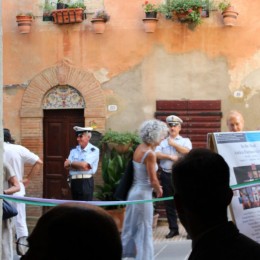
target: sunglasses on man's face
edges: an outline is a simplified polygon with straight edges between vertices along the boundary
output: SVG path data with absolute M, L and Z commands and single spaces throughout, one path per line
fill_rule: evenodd
M 168 126 L 171 127 L 175 127 L 179 125 L 179 123 L 168 123 Z

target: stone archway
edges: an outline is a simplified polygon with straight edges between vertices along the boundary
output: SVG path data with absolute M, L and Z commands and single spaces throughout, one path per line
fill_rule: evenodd
M 23 96 L 20 114 L 21 130 L 21 144 L 25 146 L 43 158 L 43 107 L 42 103 L 47 92 L 52 88 L 59 85 L 69 85 L 79 91 L 83 98 L 86 105 L 84 109 L 85 125 L 89 125 L 89 122 L 94 120 L 97 125 L 97 130 L 103 132 L 105 128 L 106 109 L 105 95 L 99 83 L 93 75 L 92 73 L 78 69 L 67 64 L 67 63 L 63 61 L 55 66 L 47 69 L 35 76 L 27 87 Z M 43 189 L 42 184 L 44 175 L 40 174 L 33 179 L 34 184 L 29 186 L 27 192 L 28 196 L 37 197 L 41 197 L 43 193 Z

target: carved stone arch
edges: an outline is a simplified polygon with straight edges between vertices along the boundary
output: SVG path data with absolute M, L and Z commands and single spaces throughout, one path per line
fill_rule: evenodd
M 85 125 L 89 125 L 89 122 L 94 120 L 97 125 L 97 131 L 103 132 L 105 128 L 106 108 L 105 95 L 99 83 L 92 73 L 71 66 L 63 61 L 59 64 L 53 67 L 48 68 L 37 75 L 32 79 L 25 91 L 22 100 L 20 113 L 21 131 L 21 144 L 25 146 L 43 158 L 43 107 L 42 103 L 47 92 L 53 87 L 61 85 L 68 85 L 76 89 L 81 94 L 84 99 L 85 105 L 84 111 Z M 41 180 L 36 180 L 37 186 L 34 188 L 35 192 L 30 190 L 30 196 L 39 196 L 39 190 L 42 194 L 42 189 Z

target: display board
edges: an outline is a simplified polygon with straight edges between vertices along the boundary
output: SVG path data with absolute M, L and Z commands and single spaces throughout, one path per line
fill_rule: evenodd
M 260 131 L 249 131 L 247 132 L 225 132 L 208 134 L 208 147 L 221 155 L 225 159 L 229 166 L 230 170 L 230 184 L 233 190 L 234 194 L 231 204 L 232 218 L 241 232 L 259 243 L 260 243 Z

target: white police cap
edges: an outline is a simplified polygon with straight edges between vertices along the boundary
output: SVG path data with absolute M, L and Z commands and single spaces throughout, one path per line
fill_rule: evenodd
M 74 126 L 73 128 L 77 133 L 80 132 L 89 132 L 93 130 L 93 128 L 91 127 L 84 127 Z
M 171 115 L 166 118 L 166 123 L 169 123 L 167 124 L 172 123 L 177 123 L 182 124 L 183 122 L 183 120 L 177 116 L 173 115 Z

